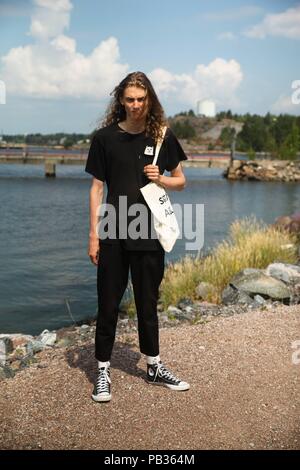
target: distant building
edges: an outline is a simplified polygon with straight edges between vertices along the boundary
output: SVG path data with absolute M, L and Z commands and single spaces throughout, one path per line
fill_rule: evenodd
M 209 117 L 215 117 L 216 113 L 216 107 L 215 103 L 211 100 L 205 100 L 201 101 L 198 101 L 197 104 L 197 115 Z

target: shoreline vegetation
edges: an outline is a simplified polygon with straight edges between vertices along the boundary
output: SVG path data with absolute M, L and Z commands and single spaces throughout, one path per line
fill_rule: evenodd
M 201 283 L 206 283 L 206 291 L 202 300 L 220 305 L 222 292 L 234 275 L 247 268 L 264 269 L 271 263 L 276 262 L 295 264 L 299 261 L 298 245 L 299 241 L 298 236 L 279 226 L 269 226 L 253 216 L 234 221 L 230 226 L 228 238 L 216 245 L 208 255 L 195 257 L 187 256 L 174 263 L 170 263 L 166 268 L 160 291 L 160 302 L 163 309 L 167 309 L 169 305 L 175 305 L 183 298 L 188 298 L 194 301 L 198 300 L 196 287 Z M 130 315 L 134 314 L 135 309 L 133 295 L 131 300 L 126 303 L 124 307 Z

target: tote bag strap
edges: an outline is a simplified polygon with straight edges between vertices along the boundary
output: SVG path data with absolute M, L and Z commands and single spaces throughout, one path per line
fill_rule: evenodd
M 155 154 L 152 164 L 152 165 L 156 165 L 157 160 L 159 155 L 160 149 L 162 145 L 166 132 L 167 128 L 165 125 L 162 130 L 162 137 L 159 139 L 158 140 L 156 145 Z

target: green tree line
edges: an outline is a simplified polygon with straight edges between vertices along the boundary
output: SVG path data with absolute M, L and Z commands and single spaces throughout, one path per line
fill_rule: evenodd
M 235 137 L 236 141 L 236 150 L 247 153 L 253 156 L 257 152 L 268 152 L 273 158 L 286 159 L 295 159 L 300 151 L 300 116 L 295 116 L 287 114 L 274 115 L 268 112 L 265 116 L 248 113 L 244 115 L 233 114 L 230 110 L 218 113 L 215 118 L 211 118 L 212 127 L 226 118 L 243 124 L 242 130 L 236 135 L 233 127 L 229 126 L 223 128 L 218 143 L 225 149 L 230 148 Z M 178 138 L 192 140 L 196 137 L 198 142 L 201 142 L 201 135 L 197 135 L 195 127 L 195 116 L 193 111 L 178 113 L 176 116 L 186 116 L 185 120 L 178 121 L 170 119 L 172 129 Z M 201 121 L 201 116 L 197 118 Z M 212 148 L 214 143 L 211 143 Z
M 284 159 L 295 159 L 300 149 L 300 117 L 286 114 L 275 116 L 268 113 L 264 117 L 257 115 L 252 115 L 246 114 L 243 118 L 244 125 L 241 131 L 237 136 L 236 146 L 237 150 L 249 152 L 268 152 L 274 157 Z
M 268 113 L 264 116 L 249 113 L 242 115 L 234 114 L 229 110 L 218 113 L 215 118 L 204 118 L 211 121 L 211 127 L 225 119 L 229 119 L 243 124 L 242 130 L 236 135 L 234 129 L 229 125 L 223 129 L 217 143 L 221 145 L 224 149 L 230 148 L 234 138 L 236 140 L 236 150 L 253 155 L 257 152 L 267 152 L 274 158 L 289 159 L 295 159 L 300 151 L 300 116 L 296 116 L 285 114 L 275 115 Z M 30 145 L 63 145 L 66 147 L 70 147 L 80 141 L 85 141 L 91 138 L 91 134 L 74 133 L 70 134 L 64 133 L 47 134 L 35 133 L 36 134 L 18 135 L 2 135 L 3 140 L 8 143 L 16 143 Z M 193 141 L 201 142 L 201 134 L 199 134 L 199 124 L 203 118 L 195 116 L 193 110 L 189 110 L 178 114 L 173 117 L 169 118 L 171 127 L 175 134 L 180 139 L 186 139 Z M 179 120 L 175 117 L 182 117 Z M 211 145 L 216 144 L 213 141 Z
M 78 141 L 84 141 L 90 138 L 90 134 L 74 133 L 69 134 L 65 133 L 45 134 L 37 133 L 31 134 L 3 135 L 2 137 L 5 142 L 10 143 L 29 145 L 47 146 L 52 145 L 62 145 L 67 148 L 78 143 Z

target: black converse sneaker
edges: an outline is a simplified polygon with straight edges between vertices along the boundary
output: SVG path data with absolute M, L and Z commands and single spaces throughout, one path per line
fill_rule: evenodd
M 98 369 L 98 377 L 95 385 L 93 390 L 92 399 L 97 402 L 106 402 L 111 400 L 111 389 L 110 368 L 108 364 L 106 367 L 102 367 Z
M 147 382 L 156 385 L 161 385 L 169 388 L 173 390 L 182 391 L 188 390 L 191 387 L 188 383 L 180 380 L 176 377 L 163 365 L 161 361 L 151 364 L 147 364 Z

